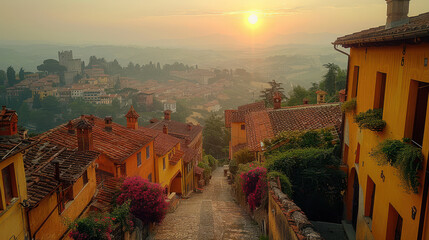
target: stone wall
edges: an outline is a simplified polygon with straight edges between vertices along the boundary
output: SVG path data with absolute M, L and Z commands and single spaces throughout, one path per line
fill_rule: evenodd
M 268 225 L 269 239 L 282 239 L 299 240 L 304 239 L 319 240 L 323 239 L 319 233 L 315 229 L 302 210 L 291 200 L 281 190 L 275 182 L 269 182 L 268 207 Z

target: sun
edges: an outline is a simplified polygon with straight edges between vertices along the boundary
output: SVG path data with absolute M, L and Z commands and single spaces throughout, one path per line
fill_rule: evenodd
M 257 23 L 258 21 L 258 16 L 254 14 L 251 14 L 248 18 L 248 22 L 253 25 Z

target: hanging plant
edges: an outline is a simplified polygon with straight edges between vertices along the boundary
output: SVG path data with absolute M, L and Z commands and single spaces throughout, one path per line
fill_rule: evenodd
M 356 99 L 357 98 L 353 98 L 341 104 L 341 111 L 344 112 L 349 112 L 355 110 L 357 104 Z
M 409 143 L 409 139 L 404 139 L 403 141 L 397 140 L 386 140 L 379 144 L 376 149 L 369 154 L 374 157 L 379 165 L 389 165 L 394 167 L 399 170 L 399 176 L 404 184 L 403 184 L 406 189 L 418 194 L 418 188 L 420 184 L 419 179 L 418 173 L 422 168 L 423 156 L 420 148 L 415 147 Z
M 359 128 L 364 129 L 368 129 L 372 131 L 376 131 L 378 132 L 383 131 L 384 127 L 386 126 L 386 122 L 382 119 L 382 109 L 370 109 L 366 112 L 362 112 L 355 116 L 354 121 L 358 124 Z

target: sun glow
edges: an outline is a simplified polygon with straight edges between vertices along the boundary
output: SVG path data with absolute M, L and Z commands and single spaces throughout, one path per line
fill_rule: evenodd
M 258 16 L 254 14 L 251 14 L 248 18 L 248 22 L 253 25 L 257 23 L 258 21 Z

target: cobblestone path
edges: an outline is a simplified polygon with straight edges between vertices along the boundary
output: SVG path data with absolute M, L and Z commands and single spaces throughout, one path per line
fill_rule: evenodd
M 259 239 L 260 232 L 256 224 L 234 201 L 230 192 L 230 186 L 223 175 L 223 169 L 220 167 L 213 172 L 213 176 L 209 185 L 205 187 L 204 192 L 199 194 L 194 192 L 189 199 L 182 199 L 178 207 L 174 213 L 169 213 L 161 224 L 155 227 L 154 233 L 148 238 L 152 240 L 156 239 L 163 240 L 196 239 L 200 240 L 225 239 L 247 239 L 245 240 Z

